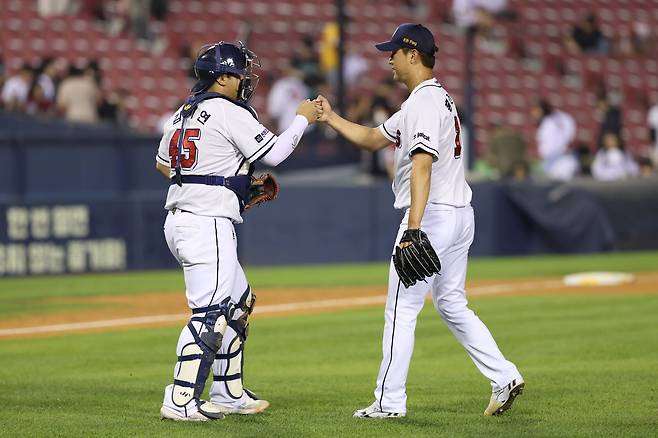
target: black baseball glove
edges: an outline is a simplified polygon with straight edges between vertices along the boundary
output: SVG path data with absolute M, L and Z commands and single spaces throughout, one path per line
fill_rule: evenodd
M 398 245 L 395 249 L 395 253 L 393 259 L 394 266 L 400 279 L 407 289 L 417 282 L 440 272 L 441 266 L 440 261 L 431 244 L 426 234 L 419 229 L 407 229 L 403 234 L 399 244 L 409 242 L 410 244 L 402 248 Z

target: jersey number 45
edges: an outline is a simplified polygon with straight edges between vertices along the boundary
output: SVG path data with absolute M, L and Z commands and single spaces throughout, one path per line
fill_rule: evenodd
M 195 141 L 200 139 L 200 129 L 197 128 L 193 129 L 186 129 L 183 138 L 181 150 L 181 167 L 187 169 L 193 168 L 196 163 L 198 150 Z M 172 169 L 176 167 L 178 160 L 178 152 L 177 148 L 181 130 L 177 129 L 174 133 L 170 141 L 169 148 L 169 154 L 171 166 Z
M 462 148 L 460 134 L 461 129 L 460 128 L 460 124 L 457 116 L 454 116 L 455 129 L 456 133 L 455 139 L 454 158 L 460 158 L 461 156 Z

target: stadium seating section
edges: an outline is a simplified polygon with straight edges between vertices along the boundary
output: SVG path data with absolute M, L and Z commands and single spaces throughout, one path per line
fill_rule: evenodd
M 154 54 L 144 48 L 128 33 L 112 36 L 85 14 L 44 18 L 38 15 L 34 1 L 6 0 L 0 30 L 7 72 L 11 73 L 24 61 L 34 61 L 54 54 L 72 60 L 98 59 L 102 70 L 104 89 L 125 88 L 133 93 L 129 105 L 133 122 L 152 130 L 162 114 L 174 108 L 185 95 L 191 81 L 188 76 L 189 62 L 181 57 L 181 49 L 185 44 L 235 39 L 246 22 L 253 26 L 250 46 L 262 59 L 265 77 L 254 103 L 258 111 L 264 111 L 266 92 L 275 72 L 284 67 L 302 34 L 319 35 L 323 25 L 335 17 L 334 1 L 294 0 L 228 0 L 222 1 L 172 0 L 164 29 L 169 43 L 164 53 Z M 475 53 L 476 93 L 476 136 L 480 151 L 486 139 L 486 132 L 492 122 L 501 119 L 520 129 L 529 140 L 533 139 L 535 126 L 528 109 L 538 96 L 547 96 L 559 107 L 573 114 L 578 122 L 578 139 L 592 144 L 599 128 L 593 100 L 599 83 L 603 81 L 622 96 L 625 142 L 632 151 L 647 143 L 643 98 L 658 99 L 658 61 L 653 57 L 573 55 L 562 44 L 573 23 L 589 11 L 595 10 L 605 34 L 615 37 L 628 34 L 634 20 L 641 16 L 654 30 L 658 28 L 658 0 L 512 0 L 511 4 L 518 13 L 518 20 L 502 22 L 497 29 L 505 41 L 503 52 L 487 50 L 478 45 Z M 386 38 L 399 23 L 417 20 L 398 0 L 346 0 L 351 21 L 347 31 L 349 48 L 355 49 L 369 60 L 371 72 L 357 87 L 368 88 L 389 73 L 386 59 L 372 49 L 372 44 Z M 459 104 L 463 104 L 464 39 L 454 27 L 443 23 L 450 13 L 450 0 L 427 1 L 425 22 L 437 33 L 439 50 L 437 75 Z M 520 48 L 526 56 L 517 56 Z

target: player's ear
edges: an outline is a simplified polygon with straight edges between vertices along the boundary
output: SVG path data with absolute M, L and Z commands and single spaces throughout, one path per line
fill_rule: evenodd
M 415 64 L 418 60 L 419 58 L 419 54 L 417 50 L 416 49 L 412 49 L 411 52 L 410 62 L 411 64 Z

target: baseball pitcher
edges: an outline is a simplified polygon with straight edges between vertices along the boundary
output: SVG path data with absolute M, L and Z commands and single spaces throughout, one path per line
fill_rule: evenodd
M 226 413 L 255 414 L 267 408 L 270 404 L 243 387 L 243 347 L 248 334 L 248 319 L 254 307 L 255 299 L 237 257 L 237 243 L 233 224 L 242 222 L 241 213 L 253 204 L 273 199 L 279 188 L 271 176 L 258 179 L 252 177 L 253 163 L 259 160 L 270 166 L 277 166 L 293 152 L 307 125 L 317 119 L 315 104 L 308 100 L 301 102 L 290 126 L 278 137 L 259 122 L 256 113 L 248 104 L 258 80 L 252 69 L 260 66 L 256 55 L 241 44 L 221 42 L 202 48 L 195 62 L 194 69 L 198 80 L 184 104 L 167 120 L 156 158 L 156 168 L 171 181 L 165 206 L 168 211 L 164 226 L 164 233 L 169 249 L 183 269 L 188 304 L 193 314 L 181 332 L 176 349 L 177 359 L 172 383 L 165 388 L 161 418 L 183 421 L 205 421 L 223 418 Z M 205 385 L 211 371 L 213 376 L 209 401 L 201 400 Z
M 460 134 L 460 123 L 453 100 L 433 75 L 436 48 L 433 34 L 421 24 L 403 24 L 397 28 L 390 40 L 376 45 L 377 49 L 390 53 L 389 63 L 395 80 L 405 85 L 411 93 L 399 110 L 377 128 L 370 128 L 350 122 L 333 112 L 329 102 L 320 95 L 316 101 L 320 121 L 325 122 L 359 147 L 373 152 L 395 141 L 394 207 L 406 211 L 397 235 L 390 268 L 383 340 L 383 355 L 375 390 L 375 401 L 369 406 L 353 413 L 356 418 L 393 418 L 406 416 L 406 380 L 413 349 L 416 320 L 429 289 L 437 312 L 465 349 L 481 373 L 490 380 L 493 391 L 484 415 L 497 415 L 508 409 L 524 387 L 524 381 L 515 365 L 504 357 L 486 326 L 468 307 L 464 286 L 467 267 L 468 251 L 474 236 L 474 214 L 471 205 L 471 190 L 465 179 Z

